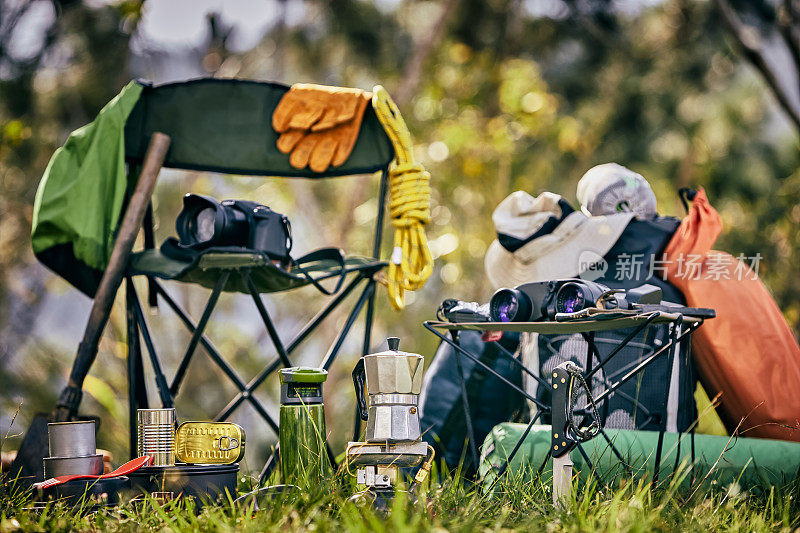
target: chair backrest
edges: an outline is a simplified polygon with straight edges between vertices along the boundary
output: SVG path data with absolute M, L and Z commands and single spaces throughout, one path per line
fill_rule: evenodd
M 129 116 L 125 126 L 125 151 L 128 162 L 137 163 L 143 159 L 151 134 L 157 130 L 171 136 L 171 148 L 165 163 L 166 167 L 249 175 L 320 178 L 367 173 L 385 169 L 394 157 L 392 145 L 371 107 L 367 108 L 355 146 L 348 160 L 340 167 L 331 167 L 323 173 L 316 173 L 307 168 L 299 170 L 289 165 L 289 156 L 280 152 L 276 145 L 278 134 L 272 129 L 272 113 L 289 87 L 281 84 L 243 80 L 206 78 L 155 86 L 145 82 L 138 82 L 144 86 L 142 95 Z

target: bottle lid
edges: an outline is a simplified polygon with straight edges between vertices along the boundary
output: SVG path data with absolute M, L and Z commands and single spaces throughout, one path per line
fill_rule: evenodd
M 313 367 L 293 367 L 289 368 L 283 369 L 280 372 L 280 379 L 281 383 L 322 383 L 326 381 L 327 377 L 327 370 Z

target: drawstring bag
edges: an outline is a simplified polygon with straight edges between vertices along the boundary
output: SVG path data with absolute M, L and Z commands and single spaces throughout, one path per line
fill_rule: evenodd
M 729 433 L 737 429 L 746 436 L 800 441 L 800 347 L 772 296 L 751 268 L 729 254 L 711 249 L 722 229 L 720 216 L 709 203 L 702 187 L 696 194 L 688 214 L 665 249 L 663 260 L 667 279 L 683 292 L 688 306 L 715 308 L 717 316 L 703 325 L 692 337 L 694 361 L 700 380 L 711 397 L 721 393 L 718 412 Z

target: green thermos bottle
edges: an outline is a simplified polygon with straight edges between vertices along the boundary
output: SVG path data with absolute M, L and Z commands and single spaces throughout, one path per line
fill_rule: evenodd
M 322 387 L 327 377 L 327 371 L 319 368 L 303 367 L 294 367 L 281 370 L 280 374 L 281 388 L 281 401 L 279 427 L 280 460 L 283 483 L 297 485 L 304 488 L 316 484 L 332 475 L 332 467 L 328 456 L 326 444 L 326 433 Z

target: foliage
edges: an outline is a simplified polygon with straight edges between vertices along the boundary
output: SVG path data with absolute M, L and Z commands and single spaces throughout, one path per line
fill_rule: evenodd
M 347 487 L 335 483 L 308 494 L 286 493 L 258 498 L 258 512 L 250 499 L 239 505 L 208 506 L 197 515 L 192 502 L 176 501 L 160 504 L 152 500 L 129 503 L 120 507 L 87 513 L 63 504 L 50 504 L 41 512 L 27 510 L 28 500 L 20 495 L 0 500 L 0 531 L 231 531 L 362 531 L 367 532 L 513 530 L 549 531 L 753 531 L 792 530 L 800 524 L 797 487 L 793 485 L 748 494 L 734 487 L 693 492 L 678 490 L 673 480 L 656 486 L 632 480 L 609 486 L 590 479 L 571 494 L 563 510 L 553 508 L 549 484 L 539 481 L 523 484 L 510 479 L 499 494 L 488 496 L 461 478 L 457 472 L 448 472 L 420 494 L 419 502 L 413 503 L 401 492 L 395 500 L 389 517 L 382 516 L 361 502 L 347 501 L 351 493 Z

